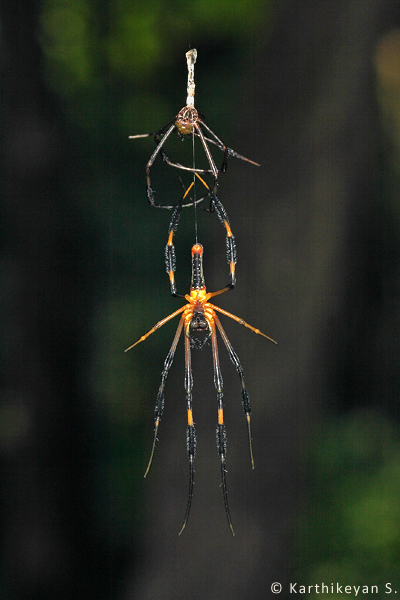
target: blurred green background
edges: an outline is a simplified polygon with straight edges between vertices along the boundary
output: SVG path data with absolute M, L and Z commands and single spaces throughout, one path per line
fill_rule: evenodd
M 1 545 L 0 600 L 239 598 L 272 597 L 271 583 L 282 582 L 284 598 L 289 596 L 289 583 L 378 586 L 376 597 L 387 597 L 387 582 L 400 593 L 400 354 L 399 350 L 400 314 L 400 3 L 396 0 L 247 0 L 243 2 L 87 0 L 7 0 L 0 9 L 1 129 L 1 272 L 0 525 Z M 276 349 L 227 318 L 222 322 L 243 364 L 253 409 L 255 472 L 250 469 L 238 377 L 220 343 L 228 434 L 227 479 L 236 538 L 231 537 L 224 513 L 215 440 L 216 408 L 210 349 L 193 353 L 194 411 L 198 437 L 195 495 L 187 530 L 178 538 L 186 503 L 188 470 L 185 443 L 185 403 L 182 347 L 178 351 L 166 385 L 166 405 L 152 470 L 145 481 L 143 477 L 151 447 L 154 405 L 161 369 L 176 327 L 171 322 L 127 355 L 123 350 L 181 304 L 171 297 L 163 258 L 170 213 L 150 209 L 145 196 L 145 165 L 155 145 L 151 138 L 128 140 L 129 135 L 157 130 L 186 103 L 186 51 L 197 47 L 195 106 L 205 114 L 207 123 L 227 145 L 261 164 L 259 168 L 231 158 L 219 192 L 230 217 L 238 248 L 237 289 L 215 302 L 278 340 Z M 205 278 L 210 291 L 228 282 L 223 230 L 217 218 L 199 211 L 199 240 L 205 247 Z M 187 293 L 190 282 L 190 248 L 194 241 L 193 214 L 186 210 L 176 236 L 178 292 Z M 158 158 L 153 169 L 158 196 L 173 204 L 181 193 L 176 177 Z

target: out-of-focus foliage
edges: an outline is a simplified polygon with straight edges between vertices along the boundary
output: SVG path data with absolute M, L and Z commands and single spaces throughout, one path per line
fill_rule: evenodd
M 375 69 L 377 81 L 377 94 L 382 116 L 382 123 L 389 148 L 388 154 L 397 177 L 400 177 L 400 29 L 393 29 L 381 38 L 376 50 L 375 59 Z M 397 203 L 393 206 L 398 210 L 399 206 Z
M 44 0 L 41 19 L 41 42 L 46 58 L 46 75 L 50 85 L 66 102 L 73 119 L 85 128 L 100 127 L 102 111 L 96 109 L 99 97 L 104 99 L 105 94 L 112 95 L 115 123 L 126 127 L 128 116 L 138 112 L 145 118 L 162 113 L 163 104 L 162 73 L 171 78 L 176 78 L 175 64 L 177 55 L 182 58 L 182 51 L 194 47 L 213 48 L 222 55 L 229 49 L 231 56 L 243 52 L 247 41 L 263 27 L 267 27 L 269 9 L 273 3 L 256 0 L 234 3 L 226 1 L 208 2 L 202 0 L 167 3 L 155 0 L 150 2 L 121 0 L 100 5 L 96 0 Z M 183 59 L 179 76 L 185 81 L 186 69 Z
M 391 582 L 394 589 L 400 589 L 400 579 L 398 567 L 400 560 L 400 430 L 383 415 L 376 412 L 365 412 L 361 411 L 335 421 L 331 419 L 321 424 L 309 465 L 311 500 L 306 514 L 302 531 L 301 542 L 302 570 L 303 581 L 308 572 L 308 585 L 339 583 L 345 585 L 378 585 L 380 597 L 384 596 L 386 582 Z
M 398 424 L 386 412 L 360 410 L 340 417 L 330 415 L 319 427 L 306 470 L 310 474 L 309 487 L 310 499 L 304 513 L 299 542 L 299 577 L 308 585 L 333 584 L 336 593 L 336 583 L 345 585 L 378 586 L 378 597 L 386 597 L 385 583 L 390 582 L 393 590 L 400 590 L 399 564 L 400 560 L 400 430 Z M 400 29 L 393 29 L 384 35 L 377 45 L 374 60 L 376 83 L 376 93 L 382 125 L 386 164 L 382 172 L 384 199 L 399 218 L 400 135 Z M 385 398 L 386 406 L 393 404 L 393 412 L 396 413 L 399 399 Z M 341 593 L 323 594 L 328 598 L 342 597 Z M 395 288 L 391 287 L 391 298 L 398 302 Z M 311 593 L 310 598 L 320 597 L 320 593 Z

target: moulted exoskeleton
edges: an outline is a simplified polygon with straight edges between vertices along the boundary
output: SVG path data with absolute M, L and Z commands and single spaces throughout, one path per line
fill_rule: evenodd
M 197 56 L 197 50 L 193 49 L 186 53 L 188 69 L 187 103 L 172 119 L 155 132 L 130 136 L 130 139 L 153 136 L 156 147 L 146 165 L 146 187 L 147 199 L 152 207 L 170 209 L 174 209 L 173 205 L 168 204 L 156 203 L 150 177 L 150 171 L 159 153 L 165 163 L 180 170 L 203 174 L 211 174 L 213 178 L 212 190 L 215 197 L 218 191 L 219 174 L 226 172 L 228 156 L 232 156 L 259 166 L 257 163 L 242 156 L 230 148 L 206 125 L 204 115 L 194 107 L 194 95 L 195 91 L 194 74 L 194 66 Z M 190 137 L 194 140 L 195 136 L 199 138 L 205 153 L 209 168 L 201 169 L 193 166 L 186 166 L 170 160 L 165 151 L 165 144 L 170 136 L 175 130 L 182 139 Z M 216 146 L 223 153 L 222 166 L 218 169 L 210 149 L 209 144 Z M 185 207 L 199 203 L 210 194 L 206 194 L 200 198 L 195 198 L 181 206 Z M 209 209 L 212 213 L 214 209 L 213 199 L 211 196 Z

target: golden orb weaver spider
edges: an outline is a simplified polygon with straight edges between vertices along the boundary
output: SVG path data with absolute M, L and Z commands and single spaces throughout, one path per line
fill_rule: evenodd
M 179 536 L 185 528 L 189 517 L 193 496 L 194 474 L 194 461 L 196 450 L 196 436 L 193 418 L 192 397 L 193 382 L 191 362 L 191 349 L 202 349 L 211 337 L 214 374 L 214 383 L 217 393 L 218 414 L 216 434 L 218 454 L 220 458 L 222 487 L 225 511 L 231 532 L 235 536 L 229 509 L 225 465 L 227 444 L 223 413 L 223 381 L 219 361 L 216 328 L 218 330 L 227 349 L 230 358 L 240 376 L 242 397 L 242 406 L 246 417 L 249 449 L 252 468 L 254 469 L 250 420 L 251 408 L 241 363 L 228 338 L 216 313 L 221 313 L 274 343 L 273 339 L 247 323 L 242 319 L 210 303 L 211 298 L 232 289 L 231 284 L 220 290 L 212 293 L 207 292 L 203 272 L 203 247 L 197 243 L 192 248 L 192 271 L 190 293 L 181 297 L 186 299 L 188 303 L 160 321 L 136 342 L 124 351 L 128 351 L 144 340 L 163 325 L 181 313 L 181 317 L 171 347 L 165 360 L 154 411 L 155 424 L 154 435 L 150 458 L 144 477 L 148 474 L 154 454 L 159 426 L 164 408 L 164 390 L 167 377 L 172 364 L 179 339 L 183 330 L 185 351 L 185 375 L 184 382 L 187 406 L 187 450 L 189 461 L 189 487 L 187 504 L 183 524 Z M 174 279 L 170 275 L 171 293 L 177 297 Z M 195 334 L 205 333 L 205 337 L 201 340 Z
M 226 172 L 228 156 L 232 156 L 259 166 L 256 162 L 246 158 L 225 145 L 217 135 L 206 125 L 204 115 L 195 109 L 194 102 L 195 85 L 194 80 L 194 67 L 197 57 L 197 49 L 192 49 L 186 53 L 188 70 L 187 99 L 186 106 L 182 108 L 176 116 L 155 132 L 128 136 L 132 139 L 147 137 L 153 137 L 156 144 L 156 148 L 147 163 L 146 168 L 146 193 L 148 201 L 152 207 L 168 209 L 172 209 L 176 206 L 156 203 L 150 177 L 150 171 L 156 158 L 159 153 L 165 163 L 178 169 L 195 173 L 212 174 L 214 180 L 213 187 L 213 194 L 217 196 L 219 174 Z M 168 157 L 163 147 L 165 143 L 175 129 L 181 139 L 191 136 L 194 144 L 194 137 L 200 138 L 210 169 L 202 169 L 194 167 L 188 167 L 176 162 L 172 162 Z M 218 170 L 208 144 L 213 144 L 224 153 L 222 166 Z M 182 205 L 182 208 L 200 203 L 208 194 L 201 198 Z M 208 212 L 213 212 L 215 207 L 211 196 Z M 203 127 L 211 137 L 207 137 L 203 132 Z

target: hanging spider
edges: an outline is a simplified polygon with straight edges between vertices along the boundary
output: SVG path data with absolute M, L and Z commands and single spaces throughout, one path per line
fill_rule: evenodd
M 194 461 L 196 450 L 196 436 L 193 418 L 192 401 L 192 393 L 193 383 L 191 361 L 191 349 L 202 349 L 211 338 L 214 374 L 214 382 L 217 393 L 218 415 L 216 434 L 218 454 L 220 458 L 222 486 L 225 510 L 229 526 L 233 536 L 234 532 L 228 502 L 225 463 L 227 444 L 223 413 L 223 381 L 219 361 L 216 328 L 219 331 L 230 357 L 240 377 L 243 409 L 246 417 L 249 449 L 252 469 L 254 465 L 251 437 L 250 415 L 251 411 L 249 397 L 241 364 L 224 330 L 216 312 L 222 313 L 258 334 L 275 343 L 272 339 L 240 318 L 210 303 L 209 299 L 230 290 L 231 285 L 212 293 L 207 293 L 203 272 L 203 247 L 197 243 L 192 247 L 192 270 L 190 294 L 183 296 L 188 303 L 160 321 L 135 343 L 125 350 L 128 351 L 144 340 L 167 322 L 180 314 L 181 316 L 171 347 L 165 360 L 154 411 L 155 421 L 154 437 L 149 461 L 144 477 L 148 474 L 154 454 L 158 430 L 164 407 L 164 393 L 165 383 L 174 358 L 177 345 L 182 332 L 184 332 L 185 358 L 185 374 L 184 381 L 187 405 L 187 450 L 189 461 L 189 487 L 187 504 L 183 524 L 179 534 L 183 532 L 189 517 L 193 495 L 194 475 Z M 174 282 L 171 278 L 171 294 L 177 296 Z
M 190 172 L 206 174 L 212 174 L 214 180 L 212 193 L 217 194 L 219 174 L 226 172 L 228 156 L 232 156 L 259 166 L 259 164 L 240 155 L 226 146 L 216 134 L 206 125 L 204 115 L 195 109 L 194 102 L 195 85 L 194 80 L 194 67 L 197 57 L 197 50 L 193 49 L 186 53 L 188 70 L 187 99 L 186 106 L 182 108 L 176 116 L 155 132 L 130 136 L 131 139 L 153 136 L 157 146 L 146 165 L 146 192 L 148 201 L 152 207 L 168 209 L 172 209 L 176 206 L 156 203 L 150 177 L 150 170 L 158 154 L 160 154 L 164 162 L 173 167 Z M 195 137 L 200 138 L 209 165 L 209 169 L 196 168 L 195 165 L 188 167 L 176 162 L 172 162 L 168 157 L 163 147 L 168 138 L 175 129 L 182 140 L 191 135 L 193 142 Z M 214 144 L 224 155 L 219 171 L 212 155 L 208 144 Z M 201 202 L 205 196 L 199 199 L 182 205 L 182 208 Z M 208 212 L 214 212 L 214 205 L 211 198 Z M 203 128 L 211 137 L 204 135 Z

